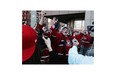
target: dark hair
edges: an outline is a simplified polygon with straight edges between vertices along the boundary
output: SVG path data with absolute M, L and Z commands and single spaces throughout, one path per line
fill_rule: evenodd
M 68 27 L 67 27 L 65 27 L 61 30 L 68 29 Z
M 92 23 L 94 26 L 94 21 Z
M 22 23 L 23 24 L 25 24 L 24 20 Z
M 58 20 L 58 17 L 52 17 L 56 19 L 54 20 Z

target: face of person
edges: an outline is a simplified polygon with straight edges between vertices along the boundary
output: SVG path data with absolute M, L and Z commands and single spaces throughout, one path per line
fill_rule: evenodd
M 78 31 L 74 33 L 76 34 L 74 35 L 79 35 L 81 33 Z
M 43 24 L 47 25 L 47 19 L 48 18 L 44 17 Z
M 54 17 L 53 18 L 53 24 L 55 24 L 58 20 Z
M 88 33 L 88 31 L 86 30 L 82 33 L 85 35 L 89 34 Z
M 63 36 L 64 35 L 68 35 L 68 29 L 66 28 L 65 27 L 62 31 Z
M 45 27 L 44 27 L 41 29 L 45 32 L 47 32 L 47 28 Z

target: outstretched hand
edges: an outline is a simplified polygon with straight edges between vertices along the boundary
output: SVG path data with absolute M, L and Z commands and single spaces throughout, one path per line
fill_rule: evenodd
M 41 11 L 41 17 L 44 17 L 45 13 L 44 11 Z
M 80 44 L 79 43 L 77 39 L 76 41 L 75 37 L 72 41 L 74 46 L 75 44 L 76 46 Z
M 43 25 L 44 13 L 44 11 L 41 11 L 40 13 L 41 17 L 39 23 L 41 25 Z

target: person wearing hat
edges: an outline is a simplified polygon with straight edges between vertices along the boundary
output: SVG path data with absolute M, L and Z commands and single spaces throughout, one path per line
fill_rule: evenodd
M 41 17 L 41 18 L 39 22 L 40 23 L 36 25 L 33 29 L 30 27 L 26 25 L 25 27 L 23 24 L 22 28 L 22 32 L 23 36 L 22 37 L 23 51 L 22 53 L 23 63 L 41 63 L 40 60 L 41 60 L 41 56 L 45 56 L 47 54 L 44 54 L 47 53 L 46 50 L 44 51 L 45 53 L 43 54 L 42 55 L 40 50 L 44 47 L 39 44 L 44 44 L 40 42 L 41 38 L 43 40 L 41 36 L 43 26 L 43 22 L 45 21 L 43 21 L 45 13 L 42 11 L 41 13 L 40 11 Z M 24 50 L 27 49 L 29 50 Z
M 35 28 L 35 30 L 32 28 L 26 25 L 22 25 L 22 63 L 25 64 L 36 64 L 34 63 L 38 64 L 36 63 L 42 63 L 40 61 L 41 55 L 40 51 L 40 47 L 38 43 L 39 42 L 38 39 L 38 35 L 35 33 L 37 33 L 39 28 L 41 28 L 43 27 L 39 25 L 38 27 L 38 24 Z M 43 22 L 43 14 L 45 13 L 41 12 L 42 16 L 41 14 L 41 20 L 40 18 L 39 24 L 42 24 Z
M 49 52 L 47 48 L 44 48 L 41 52 L 40 49 L 41 49 L 39 43 L 41 42 L 36 39 L 41 38 L 39 37 L 38 37 L 35 30 L 29 26 L 27 25 L 22 25 L 22 64 L 40 64 L 48 62 L 47 63 L 49 62 Z
M 48 62 L 48 58 L 52 63 L 54 59 L 55 60 L 54 56 L 55 58 L 55 54 L 56 53 L 52 52 L 52 49 L 48 47 L 51 45 L 50 43 L 47 45 L 48 49 L 43 51 L 45 52 L 42 54 L 39 53 L 39 51 L 37 47 L 38 47 L 37 42 L 37 36 L 35 30 L 27 25 L 22 25 L 22 64 L 41 64 L 41 62 L 40 61 L 45 60 L 46 61 Z M 42 56 L 42 59 L 40 60 L 40 55 Z M 44 38 L 45 40 L 45 37 L 43 34 Z M 49 56 L 49 58 L 47 57 L 45 56 Z

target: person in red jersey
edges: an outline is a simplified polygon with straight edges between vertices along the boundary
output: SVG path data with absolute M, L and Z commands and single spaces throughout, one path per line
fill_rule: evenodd
M 83 32 L 83 36 L 81 40 L 82 44 L 81 46 L 80 53 L 82 53 L 82 55 L 85 55 L 87 51 L 87 49 L 88 51 L 91 45 L 90 43 L 91 39 L 91 36 L 89 35 L 87 30 L 84 30 Z
M 78 40 L 79 44 L 77 47 L 78 48 L 78 52 L 80 52 L 81 42 L 81 40 L 83 36 L 84 35 L 80 32 L 82 31 L 76 31 L 73 33 L 73 37 L 77 40 Z
M 47 23 L 44 22 L 44 17 L 45 13 L 43 11 L 39 13 L 41 14 L 41 16 L 40 20 L 36 27 L 34 28 L 37 34 L 38 41 L 37 42 L 38 51 L 40 58 L 40 62 L 43 64 L 49 63 L 49 52 L 45 43 L 44 42 L 43 38 L 42 40 L 42 36 L 43 34 L 45 38 L 49 38 L 48 37 L 50 38 L 51 35 L 47 28 L 47 24 L 46 26 Z
M 57 59 L 56 57 L 57 61 L 57 63 L 60 64 L 60 63 L 63 64 L 68 64 L 68 57 L 67 59 L 68 55 L 68 52 L 69 50 L 72 46 L 72 41 L 73 37 L 69 35 L 68 34 L 68 28 L 67 27 L 63 27 L 61 32 L 60 33 L 56 30 L 54 25 L 52 25 L 51 28 L 52 32 L 50 33 L 55 36 L 56 36 L 55 43 L 55 48 L 53 49 L 57 55 Z

